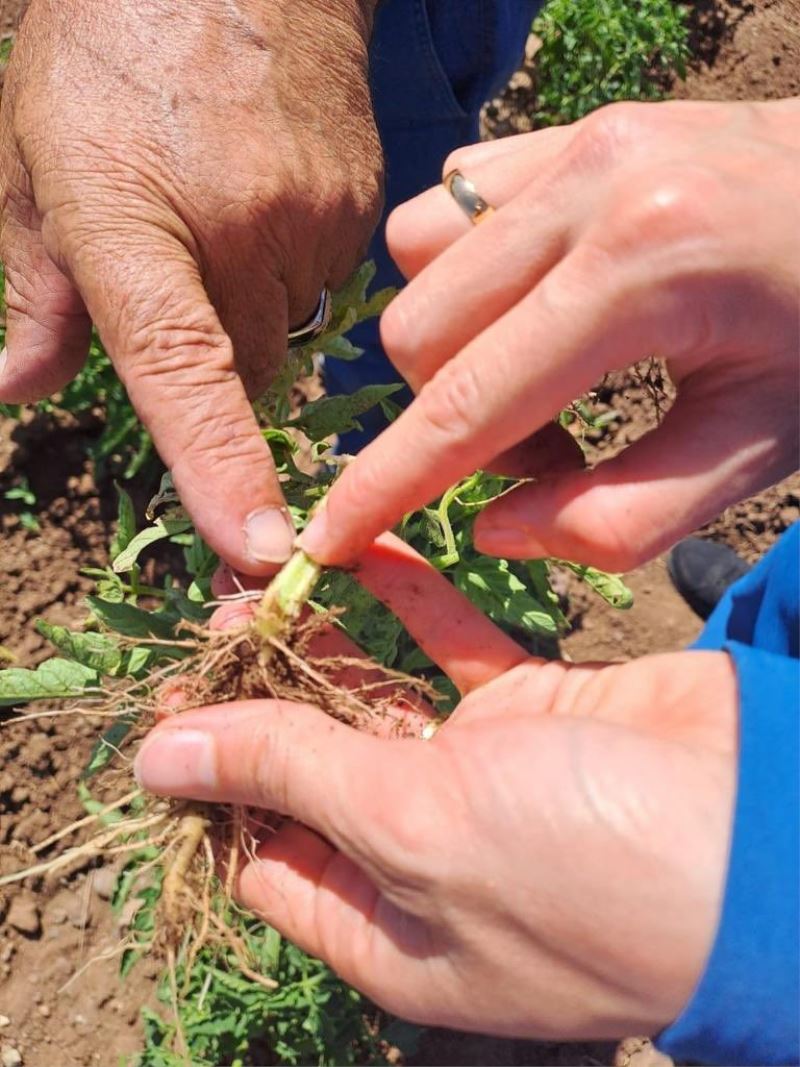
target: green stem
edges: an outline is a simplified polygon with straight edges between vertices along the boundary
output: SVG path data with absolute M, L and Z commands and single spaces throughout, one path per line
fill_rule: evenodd
M 322 567 L 301 550 L 296 550 L 281 570 L 267 587 L 256 615 L 255 624 L 261 636 L 267 639 L 278 635 L 296 618 L 311 595 L 321 573 Z

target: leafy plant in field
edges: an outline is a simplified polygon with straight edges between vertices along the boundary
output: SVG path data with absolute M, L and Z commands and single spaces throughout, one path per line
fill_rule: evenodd
M 684 76 L 689 50 L 685 8 L 671 0 L 549 0 L 533 24 L 533 30 L 542 42 L 535 59 L 536 99 L 535 125 L 544 126 L 571 123 L 604 104 L 624 100 L 655 100 L 664 96 L 664 79 L 675 73 Z

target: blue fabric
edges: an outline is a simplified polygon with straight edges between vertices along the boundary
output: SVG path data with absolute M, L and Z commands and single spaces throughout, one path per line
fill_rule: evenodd
M 386 212 L 441 180 L 444 160 L 454 148 L 477 140 L 480 105 L 503 85 L 519 64 L 530 25 L 541 0 L 385 0 L 378 7 L 370 54 L 373 101 L 386 161 Z M 354 364 L 332 359 L 326 361 L 324 374 L 327 391 L 332 394 L 350 393 L 366 384 L 401 381 L 381 349 L 377 322 L 371 321 L 356 328 L 349 336 L 365 352 Z M 386 249 L 382 221 L 368 252 L 378 267 L 377 286 L 401 286 L 403 282 Z M 379 409 L 363 416 L 364 431 L 342 435 L 340 451 L 354 454 L 386 425 Z M 412 398 L 408 389 L 392 398 L 404 405 Z
M 704 974 L 681 1016 L 655 1040 L 672 1057 L 716 1064 L 792 1064 L 800 1062 L 800 924 L 800 659 L 800 524 L 796 524 L 750 574 L 734 585 L 720 603 L 694 647 L 727 650 L 735 663 L 740 691 L 739 776 L 726 888 L 717 934 Z

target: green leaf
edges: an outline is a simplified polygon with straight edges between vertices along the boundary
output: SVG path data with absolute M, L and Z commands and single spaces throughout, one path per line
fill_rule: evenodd
M 334 295 L 334 305 L 338 308 L 357 308 L 365 303 L 367 289 L 376 275 L 376 267 L 374 261 L 368 259 L 358 267 L 344 285 Z
M 118 496 L 118 516 L 116 532 L 110 546 L 110 557 L 113 562 L 130 543 L 136 533 L 136 521 L 134 505 L 130 494 L 120 486 L 116 484 L 116 489 Z
M 364 350 L 359 348 L 354 345 L 344 336 L 335 336 L 324 342 L 324 353 L 326 357 L 339 359 L 345 361 L 353 361 L 357 359 L 362 355 Z
M 568 568 L 587 584 L 605 600 L 615 608 L 623 610 L 629 609 L 633 603 L 633 595 L 622 579 L 620 575 L 607 573 L 592 567 L 561 560 L 555 560 L 558 564 Z
M 67 699 L 78 695 L 88 687 L 98 684 L 99 679 L 96 671 L 77 662 L 60 658 L 53 658 L 39 665 L 36 669 L 10 668 L 0 671 L 0 706 L 10 706 L 35 700 L 46 699 Z
M 136 722 L 136 715 L 132 713 L 117 720 L 98 738 L 94 745 L 88 762 L 81 776 L 84 781 L 92 777 L 107 765 L 118 752 L 119 747 Z
M 460 562 L 453 571 L 455 584 L 474 604 L 488 615 L 493 621 L 522 629 L 528 633 L 554 635 L 558 632 L 552 613 L 529 593 L 523 581 L 510 570 L 508 561 L 500 559 L 478 558 Z
M 393 384 L 391 385 L 372 385 L 366 386 L 349 395 L 322 397 L 307 404 L 296 418 L 290 421 L 287 425 L 301 430 L 311 441 L 316 442 L 334 435 L 361 428 L 358 418 L 401 389 L 403 385 Z
M 192 522 L 183 516 L 175 517 L 168 514 L 156 520 L 152 526 L 148 527 L 136 534 L 114 560 L 112 569 L 117 573 L 124 573 L 131 570 L 143 550 L 147 547 L 157 542 L 185 532 L 192 528 Z
M 36 630 L 68 658 L 103 675 L 115 675 L 119 672 L 123 659 L 123 654 L 117 642 L 108 635 L 90 631 L 86 632 L 72 631 L 62 626 L 51 624 L 42 618 L 35 623 Z
M 108 628 L 124 636 L 135 638 L 155 638 L 167 641 L 174 639 L 178 620 L 172 615 L 167 615 L 162 612 L 149 612 L 127 603 L 112 603 L 90 595 L 86 600 L 93 614 Z

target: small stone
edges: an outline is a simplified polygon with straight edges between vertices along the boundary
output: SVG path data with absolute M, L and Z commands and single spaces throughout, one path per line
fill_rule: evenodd
M 11 1021 L 9 1017 L 5 1015 L 0 1015 L 0 1028 L 4 1028 L 10 1025 Z
M 20 1067 L 23 1063 L 23 1058 L 19 1050 L 11 1046 L 5 1045 L 0 1052 L 0 1062 L 3 1067 Z
M 39 1014 L 44 1018 L 49 1018 L 51 1014 L 51 1008 L 46 1004 L 41 1004 L 39 1007 Z
M 29 937 L 37 937 L 41 931 L 41 919 L 39 909 L 34 898 L 26 894 L 20 894 L 12 900 L 6 920 L 8 924 L 19 932 Z

